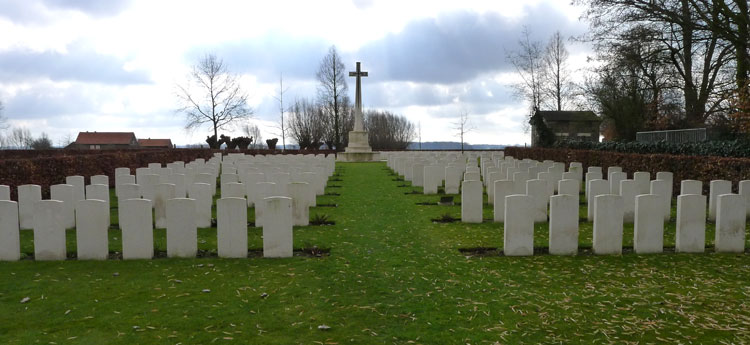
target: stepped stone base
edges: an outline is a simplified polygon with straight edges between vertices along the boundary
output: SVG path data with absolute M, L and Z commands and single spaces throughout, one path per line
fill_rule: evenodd
M 364 131 L 349 131 L 349 143 L 344 152 L 338 154 L 337 160 L 343 162 L 364 162 L 375 161 L 379 159 L 379 153 L 374 151 L 373 153 L 368 141 L 368 132 Z
M 379 160 L 379 156 L 380 156 L 379 152 L 343 152 L 338 154 L 337 161 L 342 162 L 366 162 L 375 161 Z

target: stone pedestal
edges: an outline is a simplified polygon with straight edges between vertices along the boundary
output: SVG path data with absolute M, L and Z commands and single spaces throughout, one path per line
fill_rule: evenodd
M 379 156 L 378 152 L 373 152 L 368 142 L 368 132 L 364 131 L 355 131 L 349 131 L 349 143 L 344 152 L 338 154 L 338 161 L 345 162 L 366 162 L 378 160 Z

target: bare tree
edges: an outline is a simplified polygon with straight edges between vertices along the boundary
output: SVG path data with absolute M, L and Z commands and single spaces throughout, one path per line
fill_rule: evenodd
M 242 127 L 244 134 L 248 137 L 252 138 L 251 148 L 258 149 L 262 148 L 262 138 L 261 133 L 259 127 L 255 124 L 251 124 L 247 123 Z
M 563 38 L 559 31 L 556 31 L 550 39 L 543 56 L 544 80 L 542 89 L 545 95 L 544 103 L 550 103 L 545 108 L 553 108 L 560 111 L 571 102 L 572 92 L 570 77 L 567 62 L 569 55 Z
M 68 133 L 60 139 L 59 144 L 60 147 L 64 148 L 71 144 L 73 141 L 72 134 L 70 133 Z
M 409 144 L 416 136 L 414 125 L 403 116 L 394 114 L 387 111 L 369 110 L 364 115 L 365 127 L 368 132 L 370 146 L 374 149 L 398 149 L 403 150 L 407 148 Z
M 186 129 L 194 129 L 208 123 L 212 126 L 214 135 L 218 138 L 218 130 L 241 120 L 247 119 L 253 115 L 253 111 L 247 104 L 248 96 L 241 87 L 238 75 L 230 73 L 223 61 L 211 53 L 202 58 L 194 65 L 185 85 L 178 85 L 178 97 L 181 103 L 179 110 L 186 114 Z
M 5 130 L 9 128 L 9 126 L 7 123 L 7 118 L 3 116 L 4 105 L 3 104 L 1 100 L 0 103 L 0 130 Z
M 540 108 L 543 102 L 543 92 L 542 85 L 544 77 L 543 72 L 543 50 L 540 42 L 532 41 L 528 27 L 524 26 L 522 32 L 522 36 L 519 42 L 519 50 L 508 54 L 507 58 L 514 67 L 521 80 L 511 86 L 515 89 L 515 96 L 528 102 L 530 106 L 528 117 L 530 118 L 536 110 Z M 524 121 L 524 130 L 529 131 L 528 121 Z
M 324 118 L 326 117 L 323 107 L 315 102 L 304 99 L 299 99 L 294 102 L 289 110 L 289 125 L 290 135 L 297 143 L 301 149 L 318 149 L 321 145 L 324 139 L 326 129 Z
M 19 149 L 26 149 L 30 148 L 33 138 L 29 129 L 22 127 L 12 128 L 10 135 L 6 139 L 8 146 Z
M 277 95 L 273 97 L 279 102 L 280 117 L 277 129 L 281 130 L 280 131 L 280 135 L 282 139 L 282 150 L 286 149 L 285 138 L 288 134 L 288 127 L 285 123 L 285 119 L 284 115 L 285 111 L 283 99 L 284 94 L 288 89 L 284 89 L 283 84 L 283 77 L 284 76 L 280 75 L 279 84 L 279 90 Z
M 345 66 L 337 52 L 335 46 L 331 46 L 327 54 L 321 62 L 316 75 L 319 82 L 318 94 L 321 104 L 325 106 L 326 113 L 330 120 L 332 132 L 331 144 L 339 151 L 342 147 L 342 134 L 345 133 L 343 129 L 343 117 L 345 113 L 344 108 L 348 102 L 344 101 L 348 89 L 346 81 L 347 72 L 345 70 Z
M 468 112 L 465 108 L 459 111 L 459 117 L 457 121 L 453 123 L 454 127 L 452 128 L 456 131 L 456 135 L 460 138 L 461 144 L 461 148 L 462 154 L 464 151 L 464 138 L 467 133 L 473 131 L 475 128 L 470 121 Z

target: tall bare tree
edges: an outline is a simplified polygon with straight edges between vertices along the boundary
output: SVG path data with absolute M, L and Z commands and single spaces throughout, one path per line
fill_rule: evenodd
M 344 108 L 348 102 L 344 102 L 348 88 L 346 81 L 347 73 L 345 70 L 345 66 L 336 50 L 335 46 L 331 46 L 327 54 L 320 63 L 319 68 L 316 75 L 319 82 L 318 92 L 319 100 L 325 107 L 327 115 L 330 119 L 333 134 L 332 143 L 337 150 L 341 150 L 342 146 L 343 123 L 343 117 L 345 113 Z
M 534 112 L 541 107 L 544 102 L 544 97 L 542 84 L 544 79 L 543 56 L 543 50 L 540 42 L 531 40 L 531 34 L 529 28 L 524 26 L 522 32 L 522 36 L 518 43 L 518 50 L 509 52 L 507 56 L 508 61 L 513 65 L 520 79 L 520 81 L 512 85 L 517 98 L 527 101 L 530 107 L 528 117 L 530 119 Z M 524 121 L 524 129 L 528 131 L 528 121 Z
M 456 122 L 453 123 L 453 128 L 456 132 L 456 136 L 460 138 L 461 144 L 461 148 L 462 154 L 464 151 L 464 139 L 466 134 L 474 130 L 475 128 L 471 122 L 470 122 L 468 110 L 462 108 L 459 112 L 459 117 Z
M 560 111 L 572 101 L 572 86 L 570 78 L 570 72 L 568 68 L 568 62 L 569 54 L 564 39 L 558 30 L 552 36 L 545 49 L 543 57 L 543 67 L 544 69 L 542 90 L 545 96 L 543 100 L 547 104 L 545 108 L 552 108 Z
M 186 115 L 186 129 L 194 129 L 206 124 L 211 124 L 214 135 L 218 138 L 218 130 L 239 121 L 248 119 L 253 115 L 253 111 L 248 104 L 248 94 L 241 88 L 239 76 L 229 71 L 223 60 L 212 54 L 207 54 L 194 65 L 186 83 L 178 86 L 178 97 L 181 104 L 179 110 Z
M 289 127 L 285 122 L 285 110 L 283 98 L 288 88 L 286 90 L 283 86 L 283 75 L 280 75 L 279 84 L 279 89 L 278 93 L 274 97 L 279 103 L 280 118 L 278 124 L 277 129 L 280 130 L 280 135 L 282 139 L 282 150 L 286 149 L 285 139 L 288 134 Z
M 10 135 L 6 139 L 8 146 L 13 147 L 19 149 L 29 149 L 33 140 L 33 138 L 29 129 L 22 127 L 16 127 L 11 130 Z

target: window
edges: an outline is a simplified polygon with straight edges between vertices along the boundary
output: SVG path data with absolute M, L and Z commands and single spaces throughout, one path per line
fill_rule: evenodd
M 556 136 L 561 136 L 565 137 L 569 136 L 569 133 L 563 132 L 561 133 L 556 133 Z
M 578 133 L 577 136 L 580 137 L 591 137 L 591 133 Z

